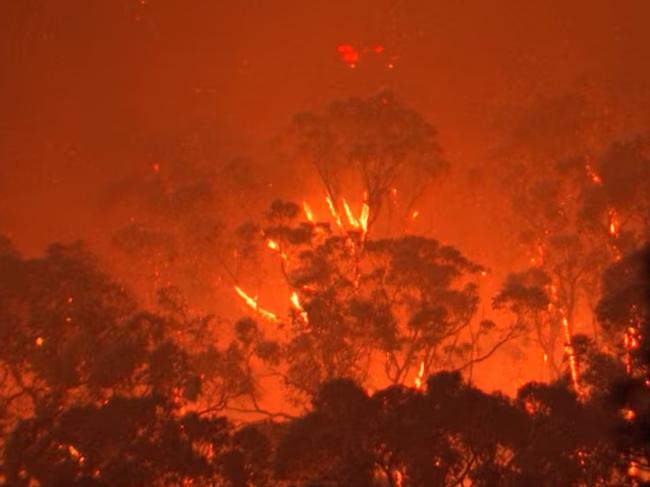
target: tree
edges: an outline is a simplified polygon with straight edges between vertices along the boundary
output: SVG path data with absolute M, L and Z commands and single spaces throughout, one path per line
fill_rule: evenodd
M 487 358 L 495 348 L 514 336 L 513 329 L 498 330 L 490 323 L 473 324 L 478 303 L 476 280 L 480 278 L 483 268 L 467 259 L 456 249 L 428 238 L 412 236 L 386 239 L 371 239 L 359 228 L 346 229 L 323 222 L 301 221 L 297 204 L 276 201 L 272 204 L 264 224 L 248 224 L 241 229 L 242 247 L 241 256 L 259 255 L 254 264 L 259 271 L 260 252 L 267 249 L 280 264 L 280 271 L 290 306 L 287 319 L 280 317 L 237 287 L 245 302 L 277 331 L 265 332 L 255 323 L 247 325 L 251 330 L 245 334 L 254 345 L 258 357 L 274 368 L 293 392 L 308 397 L 314 394 L 321 384 L 336 378 L 349 377 L 373 388 L 382 383 L 402 384 L 413 379 L 413 374 L 420 366 L 420 379 L 427 371 L 467 366 Z M 501 336 L 487 353 L 479 353 L 478 342 L 490 333 L 496 335 L 497 330 Z
M 593 339 L 600 339 L 595 309 L 600 292 L 600 277 L 607 266 L 642 243 L 648 234 L 647 217 L 650 211 L 646 187 L 650 182 L 650 175 L 647 171 L 647 137 L 641 137 L 625 142 L 615 142 L 608 147 L 586 142 L 583 137 L 590 132 L 589 124 L 575 123 L 576 141 L 573 147 L 566 139 L 566 135 L 544 134 L 544 130 L 530 140 L 526 137 L 514 144 L 511 156 L 503 156 L 500 174 L 504 174 L 519 241 L 526 249 L 531 267 L 542 271 L 548 278 L 544 291 L 549 300 L 549 313 L 537 318 L 545 320 L 546 337 L 538 334 L 539 345 L 556 373 L 559 369 L 556 362 L 557 350 L 561 336 L 565 350 L 570 355 L 573 347 L 571 336 L 575 334 L 578 321 L 591 320 Z M 552 117 L 554 112 L 541 110 L 545 117 Z M 545 136 L 549 147 L 543 149 Z
M 159 288 L 172 285 L 181 289 L 194 305 L 212 310 L 214 284 L 224 279 L 224 265 L 233 259 L 227 241 L 232 229 L 248 212 L 261 210 L 267 201 L 265 177 L 258 164 L 244 158 L 223 159 L 210 155 L 207 135 L 188 137 L 172 137 L 151 148 L 151 163 L 141 170 L 110 184 L 102 195 L 103 208 L 119 223 L 111 231 L 110 246 L 105 253 L 112 267 L 147 304 L 155 305 Z
M 325 191 L 339 211 L 338 205 L 341 198 L 351 194 L 366 194 L 364 200 L 372 209 L 371 222 L 375 221 L 385 205 L 392 212 L 392 205 L 388 205 L 390 198 L 395 199 L 401 190 L 405 190 L 407 199 L 403 200 L 404 215 L 409 213 L 412 206 L 432 180 L 447 167 L 436 139 L 436 131 L 419 113 L 403 105 L 391 93 L 382 93 L 368 98 L 353 98 L 332 102 L 322 113 L 305 112 L 295 115 L 289 132 L 288 141 L 290 149 L 296 159 L 309 162 L 316 170 Z
M 617 433 L 618 446 L 625 456 L 630 475 L 647 479 L 650 473 L 650 372 L 650 283 L 650 245 L 645 247 L 624 257 L 618 262 L 609 267 L 603 277 L 603 295 L 597 306 L 598 317 L 605 334 L 609 335 L 615 355 L 625 364 L 627 375 L 618 379 L 610 389 L 610 398 L 625 420 L 619 422 Z
M 212 317 L 193 314 L 172 288 L 160 291 L 158 312 L 140 309 L 128 291 L 100 270 L 95 260 L 80 243 L 51 245 L 43 257 L 24 260 L 5 239 L 0 244 L 0 335 L 4 343 L 0 353 L 2 425 L 2 474 L 11 485 L 74 485 L 167 485 L 179 478 L 205 478 L 220 474 L 221 452 L 241 451 L 240 463 L 229 466 L 230 470 L 245 469 L 239 476 L 257 475 L 243 451 L 230 437 L 231 425 L 218 415 L 232 400 L 247 394 L 251 386 L 240 347 L 235 343 L 221 350 L 210 335 Z

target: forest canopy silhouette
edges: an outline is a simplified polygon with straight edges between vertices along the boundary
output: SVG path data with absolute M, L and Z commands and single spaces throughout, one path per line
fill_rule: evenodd
M 650 248 L 643 243 L 648 231 L 648 143 L 642 138 L 613 145 L 597 163 L 588 158 L 563 160 L 545 169 L 545 177 L 511 189 L 531 227 L 518 223 L 524 244 L 533 244 L 535 254 L 527 270 L 508 274 L 491 306 L 509 311 L 505 323 L 478 319 L 479 285 L 488 269 L 466 258 L 459 250 L 429 237 L 399 231 L 392 222 L 402 204 L 408 213 L 442 165 L 425 161 L 423 175 L 414 176 L 422 187 L 404 204 L 398 199 L 428 149 L 438 152 L 433 128 L 389 94 L 334 103 L 324 116 L 297 115 L 290 136 L 298 151 L 308 154 L 323 185 L 329 213 L 318 219 L 308 204 L 274 200 L 259 219 L 243 222 L 224 241 L 224 267 L 249 314 L 233 322 L 191 308 L 177 284 L 158 285 L 155 303 L 145 307 L 127 284 L 108 274 L 83 243 L 52 244 L 40 258 L 25 258 L 4 238 L 0 259 L 2 326 L 3 476 L 7 485 L 385 485 L 620 485 L 647 475 L 647 435 L 650 398 L 647 343 Z M 522 384 L 515 397 L 479 389 L 472 382 L 472 372 L 501 348 L 514 341 L 529 341 L 544 354 L 544 380 Z M 272 275 L 264 266 L 274 266 L 289 297 L 284 310 L 271 311 L 240 287 L 241 281 Z M 573 333 L 572 326 L 583 302 L 590 306 L 596 324 L 591 334 Z M 365 191 L 357 212 L 341 194 L 356 176 Z M 124 230 L 134 252 L 167 245 Z M 282 400 L 269 410 L 264 393 L 268 387 L 282 390 Z M 608 184 L 609 163 L 617 166 L 615 182 Z M 236 413 L 257 413 L 257 419 L 241 421 Z M 185 198 L 190 200 L 204 197 L 202 188 Z

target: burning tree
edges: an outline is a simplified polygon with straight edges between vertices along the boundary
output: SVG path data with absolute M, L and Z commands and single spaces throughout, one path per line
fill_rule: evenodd
M 497 300 L 521 300 L 527 297 L 513 295 L 513 283 L 525 275 L 543 275 L 544 284 L 537 284 L 537 291 L 545 295 L 547 309 L 536 314 L 534 331 L 552 379 L 560 372 L 557 360 L 559 344 L 563 343 L 564 352 L 577 388 L 580 372 L 572 337 L 580 328 L 580 322 L 591 321 L 591 333 L 596 343 L 600 339 L 595 309 L 600 292 L 600 277 L 607 266 L 640 244 L 648 235 L 649 197 L 646 189 L 649 184 L 647 138 L 641 137 L 629 142 L 612 144 L 608 149 L 604 142 L 609 134 L 606 121 L 592 113 L 580 98 L 571 97 L 534 108 L 532 117 L 521 125 L 515 133 L 521 135 L 501 159 L 506 191 L 510 198 L 519 243 L 523 245 L 531 270 L 510 276 Z M 547 123 L 559 118 L 568 124 L 564 133 L 556 134 L 557 128 Z M 521 302 L 517 305 L 522 309 L 528 305 Z
M 371 223 L 377 219 L 383 207 L 388 208 L 389 216 L 397 211 L 396 200 L 402 199 L 401 209 L 396 215 L 399 221 L 412 212 L 414 203 L 420 198 L 431 181 L 447 167 L 438 144 L 436 129 L 417 112 L 403 105 L 391 93 L 381 93 L 375 96 L 363 99 L 355 98 L 333 102 L 321 113 L 308 112 L 300 113 L 295 116 L 287 139 L 290 151 L 297 160 L 308 163 L 316 169 L 321 183 L 337 211 L 343 213 L 339 205 L 344 195 L 365 193 L 365 202 L 373 209 L 369 219 Z
M 598 317 L 617 357 L 625 364 L 626 376 L 620 379 L 612 389 L 610 398 L 615 406 L 619 408 L 622 419 L 617 430 L 620 435 L 618 439 L 625 457 L 629 475 L 647 481 L 650 476 L 650 450 L 648 446 L 648 435 L 650 420 L 650 246 L 646 245 L 643 249 L 629 254 L 608 268 L 603 279 L 603 295 L 597 307 Z
M 413 372 L 419 368 L 419 381 L 428 372 L 445 368 L 462 368 L 485 359 L 500 345 L 515 335 L 512 328 L 499 331 L 500 336 L 487 351 L 479 352 L 479 341 L 495 328 L 491 322 L 474 323 L 478 302 L 477 287 L 483 268 L 467 259 L 456 249 L 429 238 L 413 236 L 374 240 L 365 233 L 363 224 L 358 229 L 352 219 L 344 226 L 309 219 L 314 216 L 307 213 L 305 221 L 300 217 L 301 209 L 297 204 L 277 201 L 272 204 L 264 224 L 247 224 L 241 230 L 242 246 L 249 254 L 254 249 L 271 252 L 278 261 L 289 306 L 288 317 L 281 316 L 237 286 L 236 291 L 264 325 L 248 320 L 239 322 L 238 329 L 248 343 L 253 343 L 258 357 L 273 367 L 293 392 L 312 396 L 322 383 L 336 378 L 348 377 L 372 388 L 381 383 L 404 384 L 411 380 Z
M 157 312 L 140 309 L 130 293 L 100 270 L 97 263 L 81 244 L 51 246 L 43 258 L 23 259 L 4 238 L 0 243 L 0 367 L 0 412 L 2 433 L 0 477 L 12 485 L 106 485 L 166 485 L 173 480 L 219 476 L 221 462 L 241 449 L 231 438 L 229 421 L 216 417 L 232 399 L 248 393 L 250 385 L 241 349 L 236 344 L 218 349 L 210 324 L 212 317 L 192 313 L 173 290 L 162 291 Z
M 207 156 L 208 148 L 205 139 L 195 136 L 188 138 L 174 138 L 158 147 L 151 148 L 151 163 L 142 165 L 140 170 L 111 184 L 102 196 L 103 204 L 117 222 L 117 227 L 112 233 L 108 258 L 114 268 L 148 304 L 155 305 L 158 289 L 172 285 L 180 288 L 194 304 L 209 309 L 213 299 L 211 288 L 222 276 L 222 263 L 231 259 L 226 243 L 232 227 L 253 209 L 259 211 L 266 206 L 264 173 L 249 160 L 240 158 L 225 161 Z M 252 195 L 257 195 L 263 202 L 260 206 Z

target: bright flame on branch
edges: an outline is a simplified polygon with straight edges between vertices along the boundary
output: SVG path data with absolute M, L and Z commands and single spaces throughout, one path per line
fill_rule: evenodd
M 340 217 L 330 196 L 328 194 L 326 197 L 326 201 L 331 214 L 335 221 L 337 225 L 340 229 L 343 229 L 343 226 L 342 221 Z
M 367 202 L 367 192 L 364 196 L 364 202 L 362 205 L 359 217 L 356 217 L 353 212 L 351 207 L 345 198 L 341 199 L 343 208 L 345 212 L 347 221 L 350 227 L 361 230 L 362 235 L 362 239 L 365 239 L 368 229 L 370 208 Z M 330 196 L 326 194 L 326 202 L 331 215 L 336 224 L 341 230 L 345 232 L 345 228 L 340 215 L 336 208 L 334 202 Z M 309 207 L 303 201 L 303 207 L 308 218 L 311 210 L 308 211 Z
M 244 301 L 247 305 L 263 318 L 269 321 L 273 322 L 277 322 L 277 316 L 273 313 L 260 307 L 258 304 L 257 296 L 251 297 L 238 286 L 233 286 L 236 292 Z
M 562 322 L 565 338 L 565 351 L 568 355 L 571 374 L 574 389 L 578 395 L 580 394 L 579 379 L 580 381 L 578 361 L 575 350 L 572 344 L 572 340 L 569 323 L 567 318 L 563 316 Z
M 267 246 L 272 250 L 278 253 L 282 259 L 286 262 L 288 259 L 287 253 L 281 252 L 279 243 L 273 240 L 269 239 L 268 241 L 267 239 Z
M 302 204 L 305 215 L 307 219 L 310 223 L 315 223 L 315 220 L 314 215 L 310 207 L 305 200 L 304 202 L 303 200 Z
M 300 302 L 298 294 L 294 291 L 291 296 L 290 300 L 294 307 L 299 313 L 301 317 L 305 323 L 308 323 L 308 316 L 306 312 L 302 306 Z
M 609 223 L 608 229 L 611 236 L 617 237 L 620 229 L 620 225 L 616 209 L 613 208 L 608 211 Z
M 363 234 L 364 239 L 368 231 L 368 225 L 370 210 L 370 206 L 365 201 L 362 206 L 361 214 L 359 220 L 359 221 Z
M 420 363 L 418 374 L 414 380 L 414 383 L 417 390 L 419 390 L 422 388 L 423 384 L 424 371 L 425 367 L 424 361 L 423 359 Z
M 356 217 L 354 216 L 348 203 L 345 199 L 346 198 L 342 198 L 342 201 L 348 221 L 351 226 L 355 228 L 359 228 L 360 224 Z

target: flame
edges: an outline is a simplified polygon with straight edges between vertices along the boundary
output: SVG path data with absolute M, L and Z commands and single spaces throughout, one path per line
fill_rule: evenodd
M 632 422 L 636 417 L 636 414 L 634 410 L 630 409 L 625 409 L 622 411 L 623 417 L 626 421 Z
M 294 291 L 291 296 L 290 300 L 294 307 L 299 313 L 301 317 L 305 323 L 308 323 L 308 316 L 301 303 L 300 302 L 298 294 Z
M 269 321 L 273 322 L 277 322 L 277 316 L 273 313 L 269 311 L 262 308 L 258 305 L 257 296 L 251 297 L 238 286 L 233 286 L 236 292 L 244 301 L 247 305 L 263 318 Z
M 370 206 L 365 201 L 362 206 L 361 214 L 359 220 L 362 231 L 364 239 L 368 231 L 368 225 L 370 210 Z
M 569 362 L 574 389 L 578 395 L 580 395 L 580 391 L 579 380 L 580 382 L 578 362 L 575 350 L 572 344 L 572 339 L 568 319 L 565 317 L 562 318 L 562 323 L 565 336 L 565 351 L 569 358 Z
M 68 450 L 71 456 L 75 458 L 79 458 L 81 455 L 79 451 L 72 445 L 68 445 Z
M 423 359 L 420 363 L 418 374 L 414 380 L 414 383 L 417 390 L 419 390 L 422 388 L 423 384 L 424 369 L 425 367 L 424 361 Z
M 624 346 L 626 350 L 625 362 L 626 364 L 626 372 L 631 375 L 633 372 L 633 367 L 632 352 L 639 347 L 641 338 L 636 327 L 632 326 L 627 328 L 624 334 Z
M 72 445 L 68 445 L 67 448 L 68 452 L 73 459 L 77 462 L 82 465 L 85 463 L 85 457 Z M 61 444 L 61 447 L 65 448 L 65 446 Z
M 609 223 L 608 229 L 611 236 L 617 237 L 620 229 L 620 225 L 616 209 L 613 208 L 608 211 Z
M 346 198 L 342 198 L 342 201 L 348 221 L 351 226 L 355 228 L 359 228 L 360 226 L 359 220 L 354 216 L 348 203 L 345 199 Z
M 315 223 L 315 220 L 314 215 L 310 207 L 307 202 L 303 200 L 302 204 L 305 215 L 307 219 L 310 223 Z
M 269 239 L 268 241 L 267 239 L 267 246 L 272 250 L 278 253 L 282 259 L 286 262 L 288 259 L 287 253 L 281 252 L 279 243 L 273 240 Z
M 536 247 L 536 256 L 531 257 L 529 262 L 533 265 L 539 266 L 543 266 L 544 264 L 545 253 L 543 245 L 539 244 Z
M 591 179 L 591 181 L 595 184 L 602 184 L 602 179 L 596 172 L 590 164 L 585 164 L 585 169 L 587 174 Z
M 326 201 L 331 214 L 335 221 L 337 225 L 340 229 L 343 229 L 343 225 L 340 216 L 337 211 L 331 198 L 328 194 L 326 197 Z
M 403 485 L 403 474 L 398 470 L 396 470 L 395 473 L 395 483 L 396 487 L 402 487 Z

